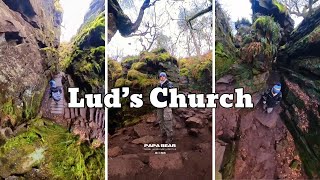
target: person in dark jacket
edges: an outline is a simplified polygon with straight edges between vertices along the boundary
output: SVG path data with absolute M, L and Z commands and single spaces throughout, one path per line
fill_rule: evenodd
M 274 107 L 278 105 L 280 102 L 282 98 L 281 88 L 281 84 L 279 83 L 277 83 L 277 84 L 273 86 L 273 88 L 266 90 L 262 96 L 263 102 L 263 106 L 264 110 L 268 113 L 271 113 L 273 111 Z
M 56 82 L 53 80 L 52 79 L 49 83 L 50 87 L 50 93 L 49 98 L 53 98 L 53 99 L 56 103 L 57 105 L 58 103 L 61 99 L 62 90 L 61 88 L 56 86 Z
M 172 113 L 172 109 L 168 107 L 164 108 L 161 108 L 157 109 L 157 121 L 159 122 L 161 133 L 163 139 L 163 143 L 170 144 L 172 143 L 173 139 L 173 134 L 174 136 L 173 129 L 173 121 L 172 117 L 173 117 Z M 171 89 L 172 87 L 173 89 L 173 85 L 167 78 L 167 77 L 166 73 L 162 72 L 159 74 L 160 82 L 160 83 L 158 87 Z M 163 102 L 167 101 L 168 105 L 170 102 L 170 94 L 167 95 L 169 96 L 165 96 L 161 93 L 159 93 L 157 97 L 158 99 L 158 101 Z

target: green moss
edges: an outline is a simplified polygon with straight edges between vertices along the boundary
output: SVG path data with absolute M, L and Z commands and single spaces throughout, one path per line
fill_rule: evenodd
M 76 85 L 80 86 L 81 85 L 83 91 L 92 93 L 93 92 L 97 92 L 99 88 L 103 87 L 104 83 L 105 67 L 105 49 L 104 45 L 99 47 L 83 50 L 78 49 L 73 52 L 70 59 L 70 65 L 69 63 L 67 70 L 66 68 L 67 73 L 72 74 L 73 78 L 75 81 Z
M 218 79 L 220 78 L 227 73 L 228 73 L 231 67 L 234 63 L 235 60 L 233 56 L 230 55 L 225 52 L 224 47 L 222 43 L 217 43 L 215 47 L 215 64 L 216 78 Z
M 147 65 L 147 63 L 143 62 L 137 62 L 132 64 L 132 69 L 137 70 L 139 70 Z
M 189 71 L 187 68 L 183 68 L 181 69 L 180 70 L 180 76 L 188 76 L 190 72 Z
M 60 0 L 54 0 L 54 5 L 55 11 L 60 12 L 58 13 L 63 13 L 63 9 L 60 3 Z
M 276 7 L 277 5 L 277 7 L 279 11 L 279 12 L 283 13 L 287 13 L 287 9 L 286 6 L 276 0 L 272 0 L 272 5 L 273 3 Z
M 281 39 L 280 26 L 279 24 L 275 22 L 273 17 L 267 16 L 259 16 L 261 17 L 257 18 L 253 25 L 253 28 L 262 36 L 261 41 L 262 43 L 264 40 L 263 37 L 264 38 L 267 39 L 273 44 L 278 45 Z
M 121 87 L 128 87 L 132 85 L 132 82 L 126 79 L 122 78 L 119 79 L 118 78 L 115 84 L 115 86 L 116 88 Z
M 25 119 L 25 120 L 29 120 L 36 117 L 38 113 L 38 110 L 40 106 L 41 102 L 41 97 L 36 98 L 34 93 L 31 97 L 31 99 L 29 100 L 24 99 L 23 104 L 24 104 L 23 109 L 23 115 Z
M 147 62 L 151 62 L 155 63 L 160 62 L 175 61 L 175 60 L 168 52 L 160 53 L 156 54 L 158 53 L 148 52 L 143 52 L 141 55 L 141 61 Z
M 148 78 L 147 74 L 144 74 L 136 70 L 132 69 L 133 70 L 129 70 L 127 75 L 129 80 L 133 80 L 137 79 L 139 80 Z
M 123 63 L 127 63 L 132 64 L 139 61 L 139 56 L 130 56 L 126 58 L 121 62 Z
M 157 54 L 166 53 L 167 51 L 163 48 L 157 48 L 155 49 L 150 52 Z
M 98 17 L 91 21 L 81 28 L 79 33 L 78 34 L 74 39 L 74 41 L 73 41 L 75 45 L 80 47 L 85 46 L 91 46 L 95 44 L 95 43 L 99 43 L 99 46 L 102 46 L 102 41 L 104 41 L 105 22 L 105 14 L 103 11 Z M 90 41 L 95 41 L 93 42 L 88 42 Z M 94 39 L 93 37 L 94 35 Z
M 143 88 L 155 86 L 158 84 L 158 80 L 154 78 L 150 77 L 149 78 L 147 74 L 144 74 L 136 70 L 132 69 L 130 71 L 129 69 L 127 76 L 130 81 L 132 81 L 132 85 L 135 86 L 140 86 L 138 87 Z
M 122 74 L 122 67 L 120 63 L 114 60 L 110 60 L 109 58 L 108 63 L 108 71 L 111 73 L 111 77 L 113 80 L 119 78 Z
M 15 118 L 16 118 L 15 106 L 13 102 L 13 99 L 11 98 L 9 98 L 7 102 L 3 104 L 1 108 L 1 112 L 5 115 Z
M 13 138 L 7 141 L 5 145 L 1 148 L 0 155 L 0 164 L 6 162 L 4 166 L 0 166 L 0 175 L 9 175 L 21 172 L 29 172 L 35 164 L 28 163 L 32 160 L 27 157 L 35 157 L 37 160 L 37 156 L 40 155 L 39 159 L 41 163 L 37 162 L 37 166 L 41 174 L 45 174 L 45 177 L 49 179 L 100 179 L 105 177 L 104 170 L 104 148 L 96 149 L 91 148 L 90 146 L 79 142 L 76 136 L 74 136 L 61 127 L 45 120 L 38 119 L 31 121 L 28 127 L 28 131 Z M 42 154 L 44 158 L 40 158 Z

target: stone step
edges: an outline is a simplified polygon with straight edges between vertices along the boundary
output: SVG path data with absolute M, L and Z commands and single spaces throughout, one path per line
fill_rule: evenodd
M 79 114 L 80 112 L 80 116 L 84 119 L 87 119 L 86 115 L 87 109 L 88 108 L 80 108 L 79 112 L 80 110 Z
M 64 108 L 66 107 L 62 104 L 52 104 L 51 103 L 50 108 Z
M 90 107 L 89 114 L 89 119 L 90 121 L 94 121 L 94 116 L 95 118 L 94 114 L 95 116 L 95 109 L 91 108 Z
M 64 112 L 65 110 L 64 117 L 66 119 L 70 119 L 71 117 L 70 113 L 70 109 L 69 108 L 65 108 Z
M 64 114 L 63 111 L 51 111 L 51 114 L 56 114 L 63 115 Z

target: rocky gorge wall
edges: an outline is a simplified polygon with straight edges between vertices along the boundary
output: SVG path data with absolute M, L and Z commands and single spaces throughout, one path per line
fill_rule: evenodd
M 1 58 L 0 65 L 0 115 L 1 119 L 0 121 L 2 126 L 10 120 L 10 124 L 14 126 L 19 123 L 22 119 L 29 119 L 33 117 L 37 114 L 42 97 L 44 91 L 48 80 L 55 69 L 54 65 L 58 57 L 54 55 L 59 44 L 60 34 L 60 26 L 62 19 L 62 11 L 59 6 L 59 2 L 55 0 L 47 0 L 43 1 L 37 0 L 27 0 L 23 1 L 15 0 L 0 0 L 0 54 Z M 53 56 L 47 56 L 53 53 Z
M 320 55 L 319 51 L 320 47 L 320 9 L 319 9 L 304 20 L 295 31 L 291 34 L 288 42 L 280 51 L 277 61 L 277 66 L 278 66 L 282 76 L 282 82 L 284 86 L 284 100 L 283 106 L 285 110 L 282 114 L 282 117 L 285 121 L 289 130 L 293 136 L 306 172 L 312 178 L 320 178 L 320 138 L 319 134 L 320 130 L 320 108 L 319 104 L 320 100 Z
M 83 110 L 68 109 L 64 104 L 65 99 L 61 100 L 58 105 L 49 98 L 48 80 L 54 78 L 58 84 L 62 84 L 66 88 L 72 86 L 79 86 L 82 92 L 96 92 L 103 91 L 102 78 L 104 83 L 104 50 L 104 6 L 93 0 L 85 22 L 70 44 L 60 45 L 60 26 L 62 19 L 62 8 L 57 0 L 0 0 L 0 7 L 0 101 L 1 118 L 0 123 L 0 179 L 104 179 L 105 175 L 104 160 L 104 129 L 99 129 L 96 125 L 104 123 L 103 112 L 97 109 Z M 70 73 L 67 78 L 63 79 L 66 70 Z M 96 16 L 95 12 L 103 12 Z M 37 110 L 41 103 L 41 111 Z M 73 127 L 69 126 L 72 120 Z M 67 127 L 61 126 L 68 123 Z M 66 109 L 65 117 L 63 113 Z M 88 116 L 88 121 L 84 121 Z
M 292 170 L 307 175 L 311 178 L 319 178 L 320 161 L 319 150 L 320 111 L 319 104 L 320 100 L 319 87 L 319 63 L 320 33 L 319 29 L 320 25 L 320 10 L 318 9 L 310 16 L 305 18 L 297 28 L 293 29 L 293 22 L 285 6 L 274 0 L 252 0 L 253 19 L 252 24 L 246 20 L 239 20 L 236 24 L 237 33 L 234 38 L 230 34 L 230 28 L 227 23 L 221 23 L 227 21 L 227 17 L 223 17 L 223 13 L 221 9 L 216 18 L 216 52 L 216 72 L 223 72 L 218 74 L 217 79 L 226 74 L 230 74 L 235 77 L 235 86 L 245 87 L 245 91 L 252 93 L 259 92 L 272 84 L 268 84 L 269 80 L 274 82 L 279 78 L 282 84 L 283 100 L 281 107 L 284 110 L 280 113 L 282 122 L 284 122 L 294 141 L 294 147 L 291 147 L 295 153 L 299 155 L 296 161 L 301 162 L 302 166 L 289 163 L 290 171 L 281 173 L 289 177 L 293 174 L 288 173 Z M 238 151 L 236 150 L 226 155 L 223 160 L 230 160 L 224 168 L 224 173 L 232 177 L 235 168 L 241 168 L 233 166 L 235 155 L 242 155 L 242 150 Z M 233 43 L 236 48 L 232 47 Z M 246 139 L 245 137 L 240 140 Z
M 71 87 L 80 87 L 81 94 L 90 93 L 104 93 L 105 71 L 105 12 L 104 1 L 99 0 L 95 0 L 91 2 L 90 8 L 86 15 L 85 14 L 84 22 L 79 29 L 77 34 L 71 41 L 70 45 L 70 49 L 63 49 L 68 52 L 62 59 L 60 63 L 61 68 L 68 74 L 71 80 L 68 82 Z

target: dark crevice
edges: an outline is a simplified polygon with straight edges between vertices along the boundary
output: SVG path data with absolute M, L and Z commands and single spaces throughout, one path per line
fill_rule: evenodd
M 12 10 L 20 13 L 23 19 L 28 22 L 35 28 L 36 28 L 40 29 L 39 25 L 33 20 L 36 15 L 37 15 L 33 8 L 32 3 L 31 5 L 30 0 L 22 0 L 24 1 L 16 0 L 3 0 L 4 3 Z
M 45 48 L 48 46 L 41 41 L 37 40 L 38 45 L 40 49 Z
M 5 32 L 5 40 L 8 42 L 15 42 L 18 46 L 18 44 L 22 44 L 23 43 L 23 39 L 19 34 L 19 32 Z
M 8 7 L 14 11 L 16 11 L 29 18 L 33 18 L 36 14 L 29 0 L 22 0 L 24 1 L 18 0 L 3 0 L 3 1 Z

